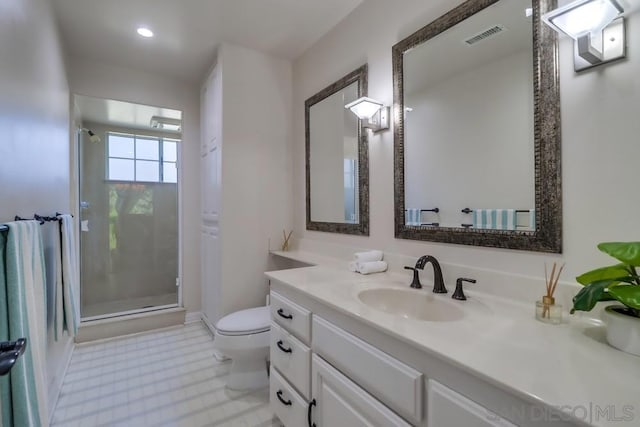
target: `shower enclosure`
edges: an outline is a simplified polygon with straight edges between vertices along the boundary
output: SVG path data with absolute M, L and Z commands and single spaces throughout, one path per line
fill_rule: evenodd
M 79 145 L 81 296 L 81 317 L 89 320 L 177 306 L 179 301 L 178 234 L 178 176 L 181 112 L 154 107 L 76 95 L 75 101 L 82 123 L 78 140 Z

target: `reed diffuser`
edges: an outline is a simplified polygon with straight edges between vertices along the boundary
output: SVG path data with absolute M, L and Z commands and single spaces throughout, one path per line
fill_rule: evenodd
M 285 230 L 283 228 L 283 238 L 284 238 L 283 242 L 281 246 L 281 250 L 284 251 L 288 251 L 289 249 L 289 245 L 293 230 L 292 230 L 287 234 Z
M 545 279 L 546 293 L 542 298 L 542 300 L 536 302 L 536 319 L 546 323 L 559 324 L 562 320 L 562 306 L 555 303 L 554 293 L 555 293 L 564 264 L 558 269 L 555 261 L 552 268 L 550 278 L 547 272 L 547 267 L 545 263 Z

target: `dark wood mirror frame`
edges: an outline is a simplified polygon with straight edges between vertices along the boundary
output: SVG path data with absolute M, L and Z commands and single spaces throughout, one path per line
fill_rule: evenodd
M 358 153 L 359 219 L 357 224 L 347 223 L 311 221 L 311 196 L 310 191 L 311 187 L 310 158 L 310 107 L 335 93 L 352 84 L 357 83 L 358 97 L 367 96 L 368 74 L 368 65 L 365 64 L 312 96 L 305 101 L 305 146 L 306 168 L 306 229 L 308 230 L 359 235 L 369 235 L 369 183 L 368 138 L 366 130 L 359 124 L 358 131 Z
M 561 153 L 558 45 L 556 33 L 542 22 L 541 15 L 556 7 L 556 0 L 533 0 L 533 71 L 534 115 L 535 201 L 536 231 L 481 230 L 468 228 L 458 228 L 406 226 L 405 222 L 404 113 L 403 54 L 500 0 L 468 0 L 398 43 L 392 48 L 394 97 L 394 192 L 395 234 L 396 238 L 533 251 L 556 253 L 562 253 L 562 201 L 561 178 Z

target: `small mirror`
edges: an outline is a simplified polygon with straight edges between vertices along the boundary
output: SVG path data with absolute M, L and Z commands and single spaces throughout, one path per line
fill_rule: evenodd
M 358 118 L 344 106 L 366 94 L 367 74 L 367 66 L 364 65 L 305 101 L 307 229 L 311 230 L 364 235 L 368 235 L 368 145 L 366 133 L 362 129 Z
M 394 79 L 395 140 L 396 237 L 423 240 L 550 252 L 561 252 L 561 218 L 559 105 L 555 34 L 541 23 L 540 15 L 550 8 L 551 0 L 469 0 L 394 46 L 393 51 Z

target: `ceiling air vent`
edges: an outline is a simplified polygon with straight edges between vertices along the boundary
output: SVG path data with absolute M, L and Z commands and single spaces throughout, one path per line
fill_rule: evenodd
M 470 46 L 494 36 L 506 30 L 505 26 L 500 25 L 496 25 L 464 40 L 464 43 L 469 46 Z
M 181 131 L 181 120 L 179 119 L 172 118 L 160 116 L 152 116 L 150 120 L 150 126 L 156 129 L 172 131 L 179 132 Z

